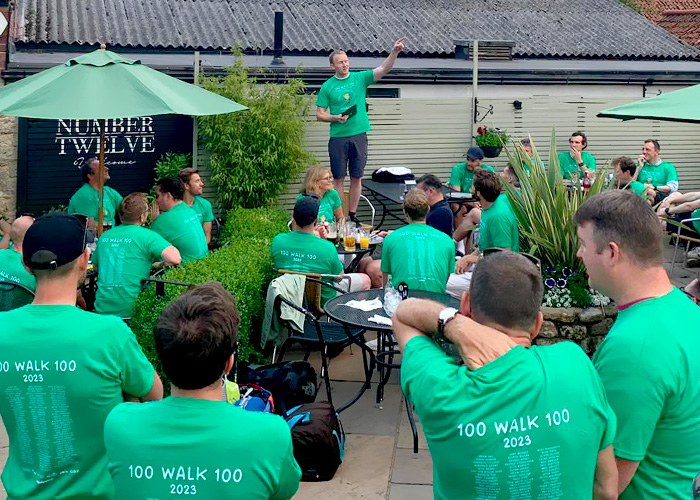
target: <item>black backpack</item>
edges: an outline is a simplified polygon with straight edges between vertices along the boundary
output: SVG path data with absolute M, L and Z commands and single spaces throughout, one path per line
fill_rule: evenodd
M 291 431 L 294 456 L 302 471 L 302 481 L 326 481 L 332 479 L 343 459 L 345 443 L 345 434 L 337 414 L 331 404 L 327 402 L 320 402 L 301 405 L 288 411 L 285 417 Z
M 315 369 L 307 361 L 292 361 L 259 366 L 252 365 L 238 369 L 237 384 L 256 384 L 271 392 L 274 401 L 275 413 L 284 416 L 288 409 L 302 404 L 314 402 L 318 388 L 318 381 Z

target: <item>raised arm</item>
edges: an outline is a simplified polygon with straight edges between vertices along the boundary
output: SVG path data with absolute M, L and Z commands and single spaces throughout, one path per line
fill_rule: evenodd
M 404 48 L 406 38 L 401 38 L 395 42 L 394 46 L 389 55 L 382 64 L 373 70 L 373 76 L 375 81 L 381 80 L 384 76 L 390 72 L 393 67 L 395 62 L 398 55 Z

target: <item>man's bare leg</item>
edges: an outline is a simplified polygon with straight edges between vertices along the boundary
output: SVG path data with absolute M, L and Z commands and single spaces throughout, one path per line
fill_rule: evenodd
M 349 203 L 349 211 L 355 213 L 357 210 L 362 189 L 362 178 L 355 178 L 351 177 L 350 180 Z
M 333 179 L 334 187 L 338 193 L 342 201 L 344 194 L 344 183 L 345 179 L 344 177 L 342 178 L 335 178 Z

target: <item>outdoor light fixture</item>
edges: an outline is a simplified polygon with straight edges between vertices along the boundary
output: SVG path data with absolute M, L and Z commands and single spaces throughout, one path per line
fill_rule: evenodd
M 517 110 L 521 110 L 522 108 L 522 101 L 516 100 L 512 103 L 516 111 Z

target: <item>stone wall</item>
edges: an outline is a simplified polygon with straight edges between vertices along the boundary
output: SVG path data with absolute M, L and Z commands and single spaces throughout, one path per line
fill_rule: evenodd
M 17 181 L 17 118 L 2 116 L 0 119 L 0 215 L 4 215 L 9 221 L 14 220 L 17 203 L 16 195 Z
M 555 308 L 543 307 L 542 312 L 545 320 L 539 335 L 533 342 L 537 345 L 548 345 L 564 341 L 573 341 L 580 345 L 588 355 L 592 355 L 610 329 L 617 315 L 617 305 L 612 303 L 604 307 L 591 307 L 583 309 L 577 308 Z

